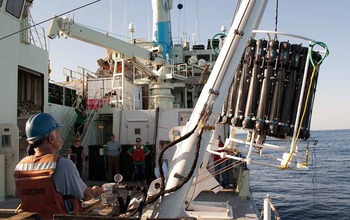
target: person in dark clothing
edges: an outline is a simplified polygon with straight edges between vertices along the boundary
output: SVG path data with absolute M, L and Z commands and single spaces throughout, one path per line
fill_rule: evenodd
M 146 186 L 145 166 L 145 161 L 146 157 L 150 152 L 150 150 L 145 146 L 141 145 L 141 138 L 136 138 L 136 145 L 128 149 L 128 154 L 132 157 L 133 161 L 134 169 L 134 174 L 137 173 L 138 177 L 138 182 L 143 181 L 144 186 Z
M 85 161 L 85 156 L 84 147 L 80 145 L 80 139 L 75 139 L 75 141 L 74 143 L 69 150 L 69 154 L 72 155 L 72 154 L 75 155 L 73 163 L 74 162 L 75 162 L 77 169 L 79 173 L 80 177 L 82 177 L 83 167 L 83 165 Z
M 75 136 L 77 136 L 78 132 L 80 137 L 81 136 L 83 132 L 85 120 L 86 120 L 87 116 L 85 112 L 86 111 L 85 108 L 81 107 L 80 108 L 76 108 L 75 111 L 77 115 L 76 118 L 74 125 L 75 132 Z

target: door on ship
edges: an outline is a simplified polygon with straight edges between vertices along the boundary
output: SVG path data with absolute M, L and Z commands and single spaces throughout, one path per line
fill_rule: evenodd
M 29 117 L 37 113 L 43 112 L 45 103 L 44 87 L 44 74 L 35 71 L 24 67 L 18 66 L 18 75 L 17 98 L 17 125 L 19 129 L 20 133 L 19 146 L 19 157 L 22 158 L 24 157 L 28 144 L 25 137 L 25 124 Z M 2 103 L 11 106 L 14 99 L 12 95 L 8 97 L 10 101 L 7 103 Z M 49 96 L 49 101 L 52 101 Z

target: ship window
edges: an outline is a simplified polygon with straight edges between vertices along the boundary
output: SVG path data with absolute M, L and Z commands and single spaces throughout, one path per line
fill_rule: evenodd
M 139 128 L 135 128 L 134 130 L 134 134 L 141 134 L 141 129 Z
M 17 18 L 21 18 L 20 17 L 22 10 L 24 2 L 24 0 L 8 0 L 6 6 L 6 11 Z

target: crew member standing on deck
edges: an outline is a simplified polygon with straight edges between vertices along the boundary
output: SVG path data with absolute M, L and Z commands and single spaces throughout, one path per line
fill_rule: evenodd
M 137 173 L 137 178 L 139 182 L 144 182 L 142 183 L 146 186 L 145 167 L 145 161 L 146 157 L 150 152 L 150 150 L 146 147 L 142 145 L 141 144 L 141 138 L 136 138 L 136 145 L 128 149 L 128 154 L 132 157 L 133 161 L 134 169 L 134 174 Z
M 113 181 L 113 178 L 115 174 L 120 173 L 120 161 L 119 156 L 122 151 L 122 149 L 119 143 L 115 140 L 115 136 L 116 135 L 112 134 L 110 136 L 110 141 L 106 144 L 107 148 L 106 151 L 108 167 L 108 181 Z
M 92 187 L 88 187 L 81 179 L 74 163 L 67 158 L 63 158 L 56 154 L 62 147 L 62 140 L 58 129 L 60 126 L 54 118 L 49 113 L 40 113 L 30 117 L 26 123 L 25 128 L 28 142 L 35 150 L 35 154 L 24 158 L 17 164 L 14 173 L 17 193 L 21 201 L 23 211 L 38 213 L 42 218 L 48 219 L 52 219 L 54 214 L 71 214 L 69 213 L 79 214 L 82 209 L 81 200 L 89 200 L 104 193 L 102 188 L 97 186 Z
M 76 138 L 73 145 L 71 146 L 69 150 L 69 154 L 74 154 L 75 156 L 75 163 L 80 176 L 81 177 L 82 177 L 83 167 L 85 160 L 85 156 L 84 147 L 80 145 L 81 142 L 79 138 Z

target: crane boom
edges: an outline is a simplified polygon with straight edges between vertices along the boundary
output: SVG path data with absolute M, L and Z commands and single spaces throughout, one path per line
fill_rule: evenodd
M 48 37 L 52 39 L 56 38 L 57 36 L 61 36 L 73 38 L 81 41 L 101 47 L 123 54 L 126 57 L 131 58 L 136 57 L 143 60 L 148 61 L 155 62 L 160 64 L 163 62 L 163 58 L 156 53 L 153 52 L 138 46 L 118 39 L 97 31 L 84 26 L 74 22 L 74 20 L 70 18 L 59 17 L 55 17 L 51 22 Z

